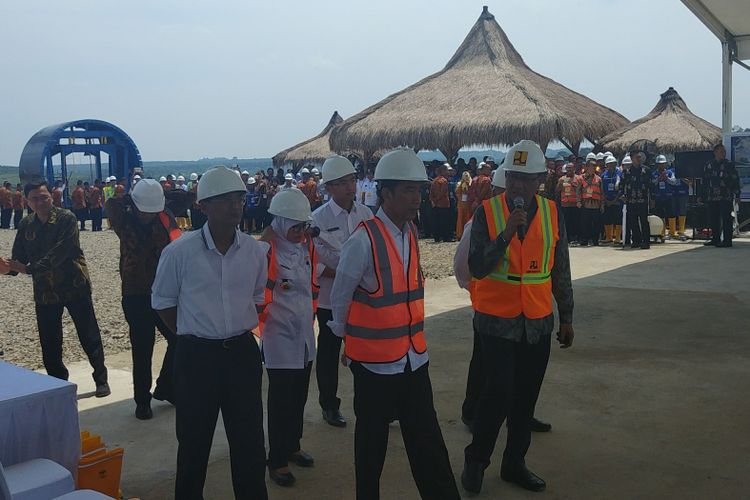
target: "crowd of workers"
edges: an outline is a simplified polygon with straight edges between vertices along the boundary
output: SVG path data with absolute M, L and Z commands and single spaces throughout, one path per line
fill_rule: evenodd
M 633 244 L 643 245 L 649 234 L 646 216 L 654 193 L 654 208 L 679 220 L 678 236 L 684 233 L 679 181 L 659 156 L 652 174 L 637 153 L 624 158 L 620 170 L 613 156 L 589 157 L 584 165 L 546 160 L 538 145 L 523 140 L 511 148 L 500 166 L 490 158 L 453 176 L 449 165 L 438 165 L 433 179 L 412 149 L 397 149 L 384 155 L 373 170 L 357 171 L 348 158 L 333 156 L 318 170 L 247 172 L 218 166 L 203 174 L 152 179 L 134 175 L 130 189 L 111 177 L 90 187 L 79 181 L 72 195 L 74 214 L 60 207 L 63 186 L 39 181 L 24 186 L 24 197 L 32 213 L 18 222 L 11 258 L 0 258 L 0 274 L 31 275 L 44 365 L 49 374 L 66 380 L 69 375 L 62 358 L 62 312 L 68 309 L 91 365 L 98 398 L 110 395 L 101 337 L 94 310 L 86 261 L 79 244 L 79 229 L 90 215 L 93 230 L 101 230 L 102 210 L 119 239 L 122 304 L 132 346 L 135 417 L 150 420 L 152 398 L 175 404 L 178 447 L 175 498 L 201 499 L 216 422 L 221 411 L 229 444 L 233 485 L 236 498 L 267 498 L 265 469 L 280 487 L 296 484 L 290 464 L 310 468 L 316 461 L 302 446 L 304 413 L 314 363 L 323 420 L 334 427 L 347 426 L 337 394 L 339 357 L 352 372 L 354 383 L 356 498 L 379 499 L 379 482 L 387 451 L 389 424 L 398 419 L 415 482 L 422 498 L 460 499 L 434 406 L 425 331 L 424 284 L 418 242 L 420 229 L 440 242 L 461 238 L 454 260 L 456 279 L 472 296 L 474 343 L 461 416 L 474 435 L 466 451 L 461 483 L 467 493 L 479 493 L 502 423 L 507 420 L 508 436 L 499 476 L 530 491 L 543 491 L 546 483 L 525 466 L 531 432 L 551 429 L 533 415 L 547 365 L 554 324 L 553 297 L 559 312 L 558 342 L 565 348 L 573 344 L 573 300 L 568 249 L 569 232 L 580 245 L 599 244 L 601 234 L 617 243 L 624 201 Z M 737 195 L 736 172 L 717 147 L 704 179 L 705 197 L 724 225 L 724 239 L 712 242 L 727 247 L 724 197 Z M 153 391 L 151 365 L 157 329 L 169 344 Z M 267 373 L 268 454 L 265 445 L 261 384 L 263 366 Z

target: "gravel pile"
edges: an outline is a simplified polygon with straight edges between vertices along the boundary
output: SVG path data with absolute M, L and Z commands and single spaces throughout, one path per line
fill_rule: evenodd
M 81 233 L 81 243 L 87 262 L 93 286 L 93 301 L 104 344 L 105 354 L 113 354 L 130 348 L 127 324 L 122 313 L 120 280 L 118 271 L 119 241 L 114 232 L 106 231 L 95 233 L 88 231 Z M 37 369 L 43 366 L 36 322 L 31 281 L 30 277 L 20 275 L 15 277 L 0 276 L 0 351 L 5 351 L 0 359 L 32 369 Z M 420 244 L 423 270 L 429 279 L 439 279 L 452 275 L 452 261 L 457 243 L 434 243 L 430 240 L 422 240 Z M 64 358 L 66 362 L 86 359 L 80 346 L 73 323 L 66 310 L 63 317 Z M 10 257 L 13 242 L 16 232 L 12 230 L 0 230 L 0 256 Z

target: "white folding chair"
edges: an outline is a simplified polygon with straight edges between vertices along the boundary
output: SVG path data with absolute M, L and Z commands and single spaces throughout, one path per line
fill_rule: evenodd
M 34 459 L 4 468 L 0 463 L 0 492 L 3 496 L 2 500 L 49 500 L 73 491 L 75 487 L 72 476 L 68 470 L 55 462 L 47 459 Z

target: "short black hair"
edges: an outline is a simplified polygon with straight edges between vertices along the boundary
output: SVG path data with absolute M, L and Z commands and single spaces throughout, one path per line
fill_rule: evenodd
M 718 143 L 713 147 L 713 151 L 716 151 L 721 148 L 724 148 L 724 144 L 722 143 Z
M 387 189 L 393 193 L 398 185 L 401 181 L 395 180 L 381 180 L 377 182 L 377 196 L 382 202 L 383 198 L 382 193 L 383 189 Z
M 78 180 L 76 184 L 78 185 L 82 185 L 83 183 L 83 181 L 82 180 Z
M 24 187 L 24 196 L 28 198 L 30 192 L 39 188 L 44 187 L 49 191 L 48 184 L 46 180 L 42 180 L 40 181 L 27 183 Z
M 4 187 L 9 188 L 7 187 L 12 187 L 12 184 L 9 182 L 7 181 L 3 183 Z

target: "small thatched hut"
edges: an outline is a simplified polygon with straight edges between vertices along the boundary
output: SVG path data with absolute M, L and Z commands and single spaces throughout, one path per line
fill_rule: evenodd
M 329 141 L 329 137 L 332 130 L 344 121 L 337 111 L 335 111 L 323 131 L 314 137 L 282 151 L 271 158 L 274 166 L 278 167 L 286 163 L 290 163 L 296 166 L 306 163 L 322 163 L 328 157 L 333 154 L 330 147 Z
M 660 153 L 672 153 L 680 151 L 707 150 L 711 148 L 722 140 L 722 132 L 720 128 L 693 114 L 688 108 L 685 102 L 674 88 L 670 87 L 667 91 L 662 94 L 659 101 L 649 114 L 602 138 L 599 143 L 600 148 L 607 149 L 618 154 L 625 152 L 633 144 L 638 141 L 651 141 L 655 144 Z
M 486 7 L 453 57 L 442 70 L 364 110 L 347 120 L 332 132 L 331 141 L 334 150 L 352 149 L 368 151 L 407 145 L 416 149 L 439 149 L 449 160 L 454 158 L 461 147 L 472 145 L 508 145 L 523 139 L 535 140 L 544 148 L 551 140 L 559 139 L 570 149 L 575 149 L 583 139 L 594 140 L 626 124 L 628 120 L 616 112 L 533 71 L 526 64 Z

